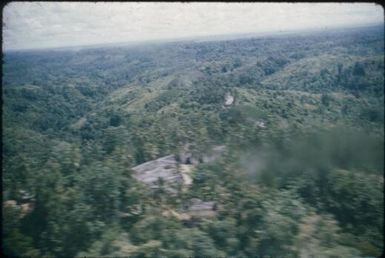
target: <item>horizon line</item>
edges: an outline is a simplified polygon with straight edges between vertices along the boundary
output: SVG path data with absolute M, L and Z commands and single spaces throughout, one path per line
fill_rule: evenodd
M 327 26 L 323 27 L 307 28 L 295 29 L 277 30 L 254 32 L 228 33 L 223 33 L 207 35 L 202 35 L 171 38 L 163 38 L 143 40 L 122 41 L 98 43 L 94 43 L 79 45 L 70 45 L 35 48 L 11 48 L 5 49 L 2 41 L 2 52 L 12 52 L 56 50 L 70 50 L 76 48 L 84 49 L 91 48 L 98 48 L 119 46 L 121 47 L 128 46 L 133 46 L 153 44 L 163 44 L 180 42 L 197 41 L 202 42 L 211 41 L 220 41 L 244 39 L 261 36 L 271 36 L 288 33 L 289 34 L 294 34 L 304 32 L 325 32 L 325 30 L 333 31 L 334 30 L 367 28 L 371 27 L 384 26 L 384 22 L 382 23 L 351 24 L 342 26 L 330 27 Z

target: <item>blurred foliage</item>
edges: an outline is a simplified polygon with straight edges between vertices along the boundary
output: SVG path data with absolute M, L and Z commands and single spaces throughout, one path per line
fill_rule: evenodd
M 384 39 L 382 27 L 369 27 L 360 29 L 222 41 L 173 43 L 132 47 L 98 48 L 5 52 L 3 58 L 3 232 L 3 253 L 9 256 L 108 257 L 251 257 L 255 256 L 290 257 L 338 257 L 379 256 L 383 250 L 384 84 Z M 196 160 L 203 160 L 209 148 L 216 145 L 226 145 L 226 154 L 212 163 L 198 163 L 191 173 L 193 183 L 189 189 L 170 195 L 163 190 L 152 191 L 133 178 L 131 167 L 166 155 L 181 153 L 187 145 Z M 165 216 L 165 211 L 180 212 L 192 197 L 219 203 L 216 218 L 181 220 L 176 216 Z M 224 106 L 227 94 L 235 98 L 232 105 Z M 23 211 L 23 205 L 33 202 L 33 208 L 28 212 Z M 28 201 L 22 196 L 26 192 L 34 198 Z

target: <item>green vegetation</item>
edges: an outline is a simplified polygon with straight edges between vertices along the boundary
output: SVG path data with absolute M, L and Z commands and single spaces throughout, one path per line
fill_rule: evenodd
M 377 257 L 383 251 L 384 96 L 384 38 L 382 26 L 358 29 L 212 42 L 184 42 L 132 47 L 5 52 L 3 59 L 3 253 L 9 256 L 69 256 L 192 257 L 251 257 L 255 256 L 294 257 Z M 156 189 L 151 189 L 134 178 L 132 167 L 171 154 L 180 154 L 187 145 L 194 158 L 202 161 L 210 148 L 218 145 L 226 147 L 226 151 L 218 160 L 196 164 L 191 173 L 193 184 L 185 190 L 178 189 L 176 194 L 168 194 L 161 179 Z M 219 208 L 215 217 L 182 219 L 181 212 L 191 198 L 217 202 Z M 233 103 L 225 106 L 225 97 L 228 93 L 235 98 Z

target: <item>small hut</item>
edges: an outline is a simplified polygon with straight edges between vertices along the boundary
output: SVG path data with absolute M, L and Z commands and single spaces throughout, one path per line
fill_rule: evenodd
M 216 202 L 212 201 L 203 201 L 199 199 L 191 199 L 191 204 L 187 209 L 186 213 L 192 217 L 199 218 L 211 218 L 216 216 L 217 212 L 217 206 Z
M 133 176 L 139 181 L 140 181 L 147 185 L 151 188 L 158 188 L 159 180 L 165 183 L 166 189 L 170 192 L 176 192 L 175 188 L 169 186 L 174 185 L 183 184 L 183 178 L 181 174 L 177 170 L 177 163 L 174 155 L 170 155 L 161 158 L 144 163 L 132 168 L 134 172 Z

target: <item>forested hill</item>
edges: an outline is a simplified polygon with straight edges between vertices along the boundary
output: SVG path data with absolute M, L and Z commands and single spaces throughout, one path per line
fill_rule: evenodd
M 76 256 L 185 257 L 264 256 L 306 257 L 313 256 L 334 257 L 379 256 L 383 250 L 384 97 L 384 26 L 375 26 L 355 29 L 260 37 L 222 41 L 195 42 L 191 41 L 126 47 L 125 46 L 55 50 L 15 51 L 3 53 L 3 117 L 3 253 L 15 256 Z M 138 180 L 136 165 L 174 154 L 176 162 L 168 161 L 176 172 L 191 176 L 191 184 L 176 187 L 171 194 L 161 179 L 154 188 Z M 214 202 L 216 209 L 203 218 L 192 207 L 211 207 Z M 214 159 L 209 158 L 214 148 L 227 150 Z M 186 165 L 182 159 L 187 152 L 189 157 Z

